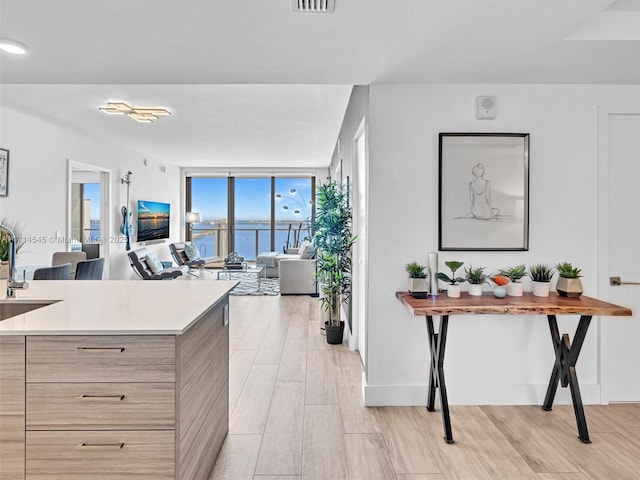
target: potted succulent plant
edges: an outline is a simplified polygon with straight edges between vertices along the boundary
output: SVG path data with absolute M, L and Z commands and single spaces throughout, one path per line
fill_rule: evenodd
M 347 190 L 334 181 L 329 181 L 317 187 L 316 203 L 317 207 L 314 225 L 314 245 L 317 249 L 316 274 L 322 295 L 321 304 L 323 308 L 329 312 L 329 320 L 325 323 L 326 341 L 331 344 L 341 344 L 343 339 L 344 323 L 340 318 L 341 304 L 349 298 L 351 290 L 351 249 L 357 238 L 351 235 L 351 209 L 349 205 Z
M 446 261 L 445 265 L 450 268 L 452 273 L 451 277 L 442 272 L 438 272 L 437 278 L 446 282 L 450 284 L 447 289 L 447 296 L 455 298 L 460 296 L 460 287 L 459 283 L 464 282 L 466 278 L 460 277 L 456 277 L 455 273 L 459 268 L 463 266 L 464 262 L 454 261 Z
M 486 281 L 488 277 L 484 272 L 485 267 L 475 267 L 475 268 L 470 265 L 468 269 L 465 267 L 465 275 L 466 279 L 469 284 L 469 288 L 468 293 L 472 296 L 482 296 L 482 286 Z
M 549 295 L 550 284 L 549 283 L 555 272 L 552 268 L 545 264 L 536 264 L 534 265 L 530 265 L 528 269 L 530 277 L 532 281 L 533 296 L 548 297 Z
M 491 277 L 490 276 L 490 280 L 496 285 L 493 289 L 494 296 L 498 298 L 504 298 L 507 294 L 506 286 L 507 286 L 511 283 L 510 279 L 506 276 L 501 274 L 498 274 Z
M 509 278 L 510 282 L 506 286 L 506 291 L 507 295 L 512 296 L 523 296 L 523 284 L 520 280 L 526 275 L 526 269 L 525 265 L 519 265 L 499 270 L 500 274 L 508 278 Z
M 579 297 L 583 292 L 582 284 L 580 279 L 581 275 L 581 269 L 572 266 L 572 264 L 568 262 L 557 263 L 555 267 L 558 271 L 559 277 L 556 287 L 557 292 L 562 296 L 569 297 Z
M 405 266 L 406 271 L 409 275 L 409 285 L 408 290 L 412 293 L 424 293 L 429 292 L 429 287 L 428 285 L 426 267 L 421 265 L 414 261 Z

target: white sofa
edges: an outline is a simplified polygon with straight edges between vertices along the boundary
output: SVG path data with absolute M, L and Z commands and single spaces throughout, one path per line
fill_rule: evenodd
M 303 242 L 299 248 L 292 249 L 288 249 L 286 253 L 271 252 L 259 254 L 256 263 L 259 265 L 265 265 L 266 269 L 266 276 L 271 278 L 280 277 L 280 293 L 284 295 L 291 294 L 316 294 L 316 285 L 315 250 L 311 244 L 307 242 Z

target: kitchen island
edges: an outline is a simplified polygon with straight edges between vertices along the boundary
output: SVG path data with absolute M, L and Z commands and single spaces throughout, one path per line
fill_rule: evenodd
M 17 291 L 18 298 L 1 300 L 2 317 L 23 305 L 45 305 L 0 321 L 0 478 L 8 480 L 58 479 L 75 480 L 90 478 L 111 479 L 208 479 L 228 429 L 228 293 L 238 282 L 201 281 L 144 282 L 139 281 L 35 281 L 27 291 Z

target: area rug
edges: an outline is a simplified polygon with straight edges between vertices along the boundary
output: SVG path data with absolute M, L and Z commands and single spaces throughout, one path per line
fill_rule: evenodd
M 279 278 L 260 278 L 260 290 L 258 290 L 258 282 L 256 276 L 253 274 L 246 274 L 235 272 L 221 272 L 219 277 L 222 281 L 227 279 L 236 280 L 240 282 L 230 293 L 230 295 L 270 295 L 272 296 L 279 295 Z

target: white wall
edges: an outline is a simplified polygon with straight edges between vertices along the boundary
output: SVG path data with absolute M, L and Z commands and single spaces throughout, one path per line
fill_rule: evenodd
M 178 168 L 167 165 L 166 172 L 160 172 L 160 165 L 151 157 L 125 147 L 37 116 L 11 105 L 4 98 L 0 108 L 2 119 L 0 126 L 0 146 L 10 151 L 9 197 L 0 197 L 0 215 L 18 219 L 25 225 L 25 235 L 37 241 L 28 241 L 18 256 L 17 263 L 21 265 L 50 265 L 52 252 L 65 250 L 67 246 L 55 242 L 56 231 L 63 237 L 66 231 L 67 193 L 67 159 L 111 169 L 112 182 L 111 193 L 112 203 L 111 207 L 112 223 L 109 229 L 110 235 L 114 236 L 110 244 L 110 279 L 136 278 L 126 258 L 125 244 L 120 242 L 119 224 L 121 220 L 120 210 L 126 201 L 126 187 L 119 182 L 128 170 L 132 170 L 131 203 L 135 207 L 137 199 L 153 200 L 171 203 L 172 216 L 171 231 L 172 240 L 179 241 L 181 225 L 180 176 Z M 171 260 L 167 242 L 148 246 L 163 260 Z M 114 121 L 128 121 L 122 117 Z M 132 248 L 139 247 L 137 243 L 132 243 Z M 148 166 L 142 163 L 146 157 Z
M 331 171 L 334 171 L 339 162 L 342 162 L 342 173 L 344 179 L 348 176 L 352 177 L 354 172 L 355 152 L 353 146 L 354 138 L 363 119 L 368 114 L 369 99 L 368 94 L 369 86 L 354 86 L 348 104 L 339 134 L 339 140 L 335 147 L 330 166 Z M 338 143 L 340 148 L 338 151 Z
M 337 168 L 341 164 L 342 179 L 346 183 L 346 178 L 350 176 L 351 200 L 357 199 L 357 185 L 354 181 L 355 163 L 356 159 L 354 139 L 362 122 L 367 116 L 369 102 L 368 95 L 368 86 L 354 86 L 348 104 L 331 160 L 330 171 L 335 173 Z M 347 319 L 348 325 L 349 345 L 351 349 L 355 348 L 355 338 L 351 332 L 355 332 L 357 327 L 354 315 L 353 302 L 357 300 L 353 294 L 348 301 L 343 304 L 343 319 Z M 359 237 L 353 250 L 354 255 L 358 248 L 365 248 L 366 238 L 366 233 L 357 231 L 356 219 L 354 211 L 353 226 L 353 233 Z M 355 261 L 352 270 L 352 277 L 357 276 L 358 265 Z M 321 182 L 326 180 L 322 177 Z
M 530 132 L 530 249 L 526 252 L 440 252 L 440 269 L 446 260 L 456 259 L 475 266 L 487 266 L 489 271 L 520 263 L 571 261 L 583 269 L 585 293 L 597 296 L 597 232 L 596 228 L 597 156 L 597 105 L 623 104 L 640 98 L 639 86 L 427 85 L 372 85 L 369 89 L 369 262 L 368 375 L 365 395 L 367 404 L 425 404 L 428 352 L 424 317 L 414 317 L 394 298 L 394 291 L 406 290 L 405 263 L 414 260 L 426 264 L 428 252 L 438 249 L 438 133 L 443 132 Z M 554 358 L 547 322 L 544 316 L 454 316 L 450 320 L 445 367 L 451 404 L 542 403 Z M 589 403 L 600 403 L 598 360 L 598 329 L 596 321 L 589 331 L 578 366 L 583 399 Z M 475 96 L 497 95 L 497 118 L 491 121 L 475 119 Z M 561 332 L 573 335 L 578 319 L 568 316 L 559 319 Z M 568 389 L 559 389 L 557 401 L 569 402 Z

